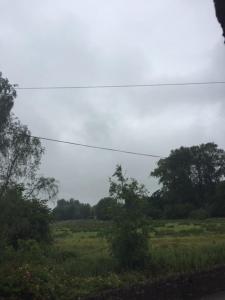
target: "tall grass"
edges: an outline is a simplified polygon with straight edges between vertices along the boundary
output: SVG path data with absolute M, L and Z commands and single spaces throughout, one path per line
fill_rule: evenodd
M 173 246 L 152 248 L 151 252 L 152 262 L 151 266 L 153 274 L 157 276 L 161 276 L 164 274 L 170 275 L 171 274 L 182 274 L 204 270 L 209 269 L 218 265 L 225 265 L 225 242 L 221 243 L 209 244 L 195 246 L 190 244 L 189 246 L 183 245 L 178 244 Z

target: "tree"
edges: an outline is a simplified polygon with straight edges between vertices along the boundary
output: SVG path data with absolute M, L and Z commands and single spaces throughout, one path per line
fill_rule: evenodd
M 14 87 L 9 83 L 8 79 L 4 79 L 0 72 L 0 242 L 4 241 L 16 247 L 19 239 L 34 239 L 38 241 L 48 241 L 50 232 L 49 227 L 50 217 L 49 210 L 46 204 L 46 200 L 53 198 L 57 193 L 58 187 L 54 178 L 45 178 L 42 176 L 38 176 L 38 172 L 44 150 L 39 139 L 32 137 L 30 132 L 27 127 L 22 124 L 11 112 L 16 94 Z
M 217 185 L 215 194 L 211 200 L 211 201 L 209 204 L 209 209 L 211 216 L 216 217 L 225 217 L 225 181 L 222 181 Z
M 43 199 L 45 199 L 49 200 L 53 199 L 57 196 L 58 192 L 58 182 L 52 177 L 45 177 L 41 176 L 39 177 L 35 176 L 32 181 L 28 182 L 25 193 L 25 197 L 28 199 L 32 198 L 36 198 L 36 199 L 40 197 Z
M 57 201 L 57 205 L 56 206 L 53 210 L 53 215 L 56 220 L 64 220 L 69 219 L 68 216 L 68 212 L 67 214 L 68 209 L 67 208 L 67 201 L 63 199 L 61 199 Z
M 41 160 L 44 150 L 39 139 L 31 136 L 31 134 L 27 127 L 20 122 L 11 112 L 16 96 L 16 92 L 14 86 L 9 83 L 8 79 L 4 79 L 0 71 L 0 201 L 5 195 L 8 188 L 19 185 L 23 185 L 26 198 L 31 199 L 40 195 L 44 196 L 44 199 L 51 199 L 55 197 L 58 191 L 57 183 L 54 178 L 47 178 L 37 175 L 40 166 Z
M 28 128 L 20 123 L 18 119 L 12 116 L 8 117 L 8 125 L 3 129 L 4 135 L 5 145 L 4 149 L 0 153 L 0 162 L 1 160 L 0 169 L 0 199 L 4 196 L 8 188 L 21 183 L 26 184 L 35 180 L 36 174 L 39 167 L 42 155 L 44 151 L 39 139 L 31 137 Z
M 162 191 L 158 190 L 151 195 L 151 196 L 146 199 L 145 211 L 147 216 L 154 219 L 158 219 L 163 217 L 164 201 L 164 199 Z
M 101 199 L 94 208 L 95 216 L 100 220 L 112 220 L 113 216 L 113 214 L 117 205 L 117 201 L 114 198 L 110 197 L 106 197 L 102 199 Z
M 113 229 L 109 239 L 112 254 L 118 262 L 120 268 L 125 269 L 136 269 L 143 268 L 147 263 L 149 258 L 148 235 L 148 228 L 143 211 L 143 199 L 147 196 L 147 192 L 144 186 L 139 184 L 135 179 L 130 179 L 125 177 L 122 171 L 122 166 L 117 166 L 115 172 L 110 180 L 110 196 L 114 198 L 118 203 L 116 213 L 113 219 Z
M 217 145 L 213 143 L 208 143 L 206 144 L 202 144 L 198 146 L 184 147 L 171 151 L 171 154 L 167 158 L 159 160 L 157 168 L 150 174 L 158 178 L 159 178 L 159 183 L 163 185 L 161 191 L 163 195 L 164 205 L 169 205 L 169 209 L 175 212 L 177 208 L 182 209 L 182 214 L 185 216 L 189 214 L 192 209 L 206 208 L 214 195 L 218 184 L 222 181 L 225 175 L 225 150 L 219 149 Z
M 71 200 L 67 201 L 63 199 L 57 201 L 57 205 L 53 210 L 53 214 L 56 220 L 65 220 L 82 219 L 86 219 L 91 217 L 91 206 L 88 204 L 84 203 L 80 203 L 79 200 L 69 199 Z
M 82 219 L 87 219 L 91 217 L 92 215 L 92 209 L 90 205 L 91 204 L 85 203 L 80 203 L 80 215 Z

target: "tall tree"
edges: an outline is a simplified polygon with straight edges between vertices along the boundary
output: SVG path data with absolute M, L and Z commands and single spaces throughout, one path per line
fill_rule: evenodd
M 190 203 L 198 208 L 206 206 L 209 203 L 210 199 L 214 194 L 217 186 L 220 181 L 222 181 L 225 175 L 225 150 L 219 149 L 217 145 L 213 143 L 209 143 L 198 146 L 184 147 L 171 151 L 171 154 L 167 158 L 159 160 L 157 168 L 150 174 L 160 179 L 158 183 L 162 184 L 162 190 L 164 197 L 168 199 L 169 204 L 175 204 Z
M 45 199 L 53 198 L 58 192 L 57 183 L 54 178 L 44 178 L 43 176 L 39 177 L 38 172 L 44 150 L 39 139 L 32 137 L 30 132 L 26 126 L 21 124 L 21 123 L 11 112 L 16 96 L 16 92 L 14 86 L 9 83 L 8 79 L 3 78 L 0 72 L 0 199 L 5 196 L 8 188 L 22 184 L 24 188 L 24 193 L 26 197 L 31 199 L 40 195 L 45 196 Z
M 45 200 L 49 199 L 56 195 L 58 188 L 54 178 L 46 178 L 38 176 L 38 172 L 44 150 L 39 139 L 32 137 L 30 132 L 27 127 L 22 124 L 11 112 L 16 94 L 14 87 L 10 84 L 8 80 L 3 78 L 0 72 L 0 243 L 8 243 L 16 247 L 19 239 L 35 239 L 38 241 L 45 241 L 49 240 L 50 234 L 50 230 L 49 226 L 50 220 L 50 213 Z M 42 194 L 43 199 L 36 198 Z

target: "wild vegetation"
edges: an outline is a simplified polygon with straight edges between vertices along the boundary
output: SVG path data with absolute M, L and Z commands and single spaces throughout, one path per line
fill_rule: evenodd
M 209 219 L 199 221 L 175 220 L 151 221 L 148 225 L 149 235 L 148 239 L 150 260 L 143 270 L 120 270 L 116 261 L 110 254 L 110 248 L 104 236 L 104 231 L 109 229 L 111 225 L 108 221 L 103 222 L 94 220 L 84 221 L 64 221 L 52 224 L 51 229 L 54 241 L 49 245 L 37 243 L 31 240 L 27 241 L 20 241 L 17 251 L 10 246 L 2 251 L 0 273 L 0 294 L 7 299 L 75 299 L 95 294 L 106 289 L 116 288 L 160 279 L 174 275 L 185 274 L 201 270 L 206 270 L 225 263 L 225 219 Z

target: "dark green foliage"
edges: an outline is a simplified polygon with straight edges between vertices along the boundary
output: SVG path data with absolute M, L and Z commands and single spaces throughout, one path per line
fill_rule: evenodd
M 48 249 L 43 248 L 36 242 L 32 240 L 25 241 L 20 241 L 16 250 L 10 247 L 5 248 L 1 250 L 0 279 L 0 294 L 3 299 L 8 299 L 19 300 L 24 299 L 41 300 L 45 299 L 47 300 L 54 299 L 59 286 L 58 275 L 53 273 L 51 268 L 49 267 L 46 253 Z
M 121 269 L 140 269 L 147 265 L 149 258 L 148 235 L 148 227 L 143 212 L 144 200 L 147 195 L 147 193 L 143 185 L 139 185 L 135 179 L 129 179 L 124 177 L 121 166 L 117 166 L 116 171 L 110 181 L 110 194 L 118 203 L 113 220 L 113 228 L 111 234 L 108 238 L 111 246 L 111 252 L 117 261 Z
M 35 199 L 31 200 L 26 200 L 22 195 L 22 189 L 19 187 L 16 188 L 8 189 L 6 194 L 4 198 L 0 202 L 0 231 L 1 241 L 5 241 L 5 243 L 11 245 L 15 248 L 17 248 L 19 240 L 27 240 L 31 239 L 40 242 L 50 242 L 50 226 L 51 218 L 49 209 L 44 201 L 39 201 Z
M 177 203 L 179 204 L 165 205 L 163 213 L 164 217 L 164 218 L 169 219 L 179 219 L 188 218 L 190 214 L 194 208 L 192 204 L 186 203 Z
M 57 201 L 57 205 L 53 210 L 53 215 L 56 220 L 68 220 L 85 219 L 90 218 L 92 215 L 91 206 L 88 204 L 84 204 L 79 202 L 79 200 L 69 199 L 71 200 L 67 201 L 63 199 Z
M 212 217 L 225 217 L 225 181 L 223 181 L 219 183 L 216 188 L 215 195 L 213 196 L 209 205 L 209 210 Z
M 218 205 L 222 208 L 224 198 L 218 189 L 225 175 L 225 151 L 221 149 L 214 143 L 207 143 L 199 146 L 185 147 L 171 151 L 171 154 L 167 158 L 159 160 L 158 167 L 150 174 L 160 179 L 158 183 L 162 184 L 162 189 L 157 194 L 153 194 L 150 201 L 156 207 L 161 210 L 163 217 L 170 218 L 185 218 L 189 216 L 193 210 L 203 209 L 213 216 L 221 216 L 215 212 L 219 212 Z
M 149 217 L 153 219 L 159 219 L 163 217 L 163 215 L 164 201 L 162 192 L 159 190 L 158 190 L 152 194 L 151 197 L 147 197 L 145 201 L 145 214 Z
M 94 213 L 97 219 L 102 220 L 112 220 L 113 216 L 114 213 L 117 205 L 117 201 L 113 198 L 109 197 L 104 197 L 106 198 L 101 199 L 94 208 Z
M 120 223 L 117 219 L 116 225 L 113 228 L 112 235 L 109 239 L 111 246 L 112 255 L 117 261 L 120 269 L 124 270 L 129 269 L 141 269 L 145 267 L 149 261 L 148 235 L 146 223 L 142 222 L 138 222 L 135 220 L 127 220 L 122 223 L 122 218 Z M 124 220 L 128 216 L 123 215 Z

